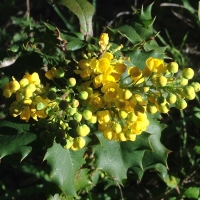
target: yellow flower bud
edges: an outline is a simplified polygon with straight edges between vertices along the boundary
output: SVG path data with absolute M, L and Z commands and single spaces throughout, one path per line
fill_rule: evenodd
M 128 115 L 128 113 L 124 111 L 120 110 L 119 113 L 120 118 L 125 119 Z
M 178 81 L 179 79 L 179 84 L 183 86 L 187 85 L 188 83 L 188 79 L 187 79 L 183 77 L 179 77 Z
M 162 87 L 166 86 L 167 82 L 167 78 L 164 76 L 159 76 L 157 79 L 157 85 Z
M 120 133 L 122 130 L 122 128 L 120 124 L 119 123 L 115 123 L 112 127 L 113 131 L 116 133 Z
M 28 98 L 23 100 L 23 104 L 29 106 L 27 105 L 31 105 L 32 101 L 32 100 Z
M 191 100 L 195 98 L 195 92 L 194 87 L 193 87 L 190 85 L 186 86 L 183 88 L 183 90 L 184 95 L 187 99 Z
M 167 64 L 167 68 L 170 73 L 177 73 L 178 71 L 178 64 L 175 62 L 171 62 Z
M 107 33 L 103 33 L 100 35 L 100 39 L 99 44 L 100 48 L 104 51 L 106 48 L 109 42 L 109 37 Z
M 200 91 L 200 83 L 196 82 L 192 82 L 191 85 L 194 89 L 195 91 L 196 92 Z
M 81 125 L 76 128 L 77 133 L 81 136 L 85 136 L 89 134 L 90 133 L 90 129 L 87 125 L 83 124 L 85 125 Z
M 192 68 L 185 68 L 182 72 L 182 76 L 187 79 L 192 79 L 194 75 L 194 72 Z
M 172 104 L 176 102 L 177 98 L 175 94 L 171 93 L 170 92 L 166 98 L 166 101 L 170 104 Z
M 3 96 L 7 98 L 11 97 L 12 93 L 13 92 L 9 89 L 5 89 L 3 92 Z
M 108 128 L 104 130 L 103 133 L 104 137 L 109 140 L 112 140 L 113 136 L 113 132 L 112 128 Z
M 85 146 L 86 142 L 84 138 L 82 137 L 79 137 L 75 138 L 74 142 L 74 146 L 78 148 L 79 150 L 79 148 L 83 148 Z
M 134 134 L 130 131 L 132 130 L 127 130 L 125 133 L 126 139 L 128 140 L 135 141 L 136 139 L 136 134 Z
M 29 98 L 32 97 L 33 93 L 32 89 L 27 88 L 26 90 L 25 88 L 25 94 L 24 92 L 25 98 Z
M 14 92 L 15 92 L 20 89 L 20 85 L 18 81 L 17 82 L 13 76 L 12 79 L 13 77 L 13 82 L 12 80 L 9 84 L 9 89 Z
M 127 141 L 126 137 L 124 132 L 122 132 L 118 134 L 118 139 L 121 141 Z
M 29 84 L 29 80 L 26 78 L 24 78 L 19 81 L 21 82 L 19 82 L 21 87 L 24 87 Z
M 157 108 L 155 104 L 150 102 L 147 104 L 147 109 L 146 107 L 147 112 L 151 114 L 155 114 L 157 112 Z
M 180 110 L 185 109 L 187 106 L 187 102 L 183 99 L 178 99 L 175 104 L 176 108 Z

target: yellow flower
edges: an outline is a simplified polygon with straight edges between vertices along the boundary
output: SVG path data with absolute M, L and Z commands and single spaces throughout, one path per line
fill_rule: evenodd
M 135 83 L 136 81 L 138 85 L 139 84 L 143 82 L 144 80 L 144 78 L 142 78 L 142 74 L 143 75 L 141 70 L 137 67 L 129 67 L 128 72 L 128 73 L 131 77 L 131 78 Z
M 110 61 L 106 58 L 100 58 L 97 63 L 96 65 L 95 72 L 95 73 L 99 74 L 103 73 L 105 74 L 109 74 L 111 73 L 113 69 L 110 65 Z
M 111 53 L 107 52 L 105 52 L 102 56 L 103 58 L 107 58 L 110 62 L 113 58 L 113 55 Z
M 99 44 L 100 48 L 104 51 L 106 48 L 109 42 L 109 37 L 107 33 L 103 33 L 100 35 L 100 39 Z
M 105 104 L 105 102 L 101 95 L 99 93 L 95 93 L 91 95 L 88 103 L 89 104 L 93 105 L 96 109 L 103 108 Z
M 45 73 L 45 77 L 49 79 L 50 80 L 54 79 L 56 74 L 56 69 L 57 68 L 53 67 Z
M 119 107 L 119 110 L 126 110 L 129 104 L 129 102 L 125 100 L 121 99 L 120 99 L 116 101 L 115 100 L 115 104 L 118 109 Z
M 116 100 L 118 96 L 119 86 L 117 83 L 111 82 L 109 83 L 104 84 L 102 88 L 101 89 L 101 90 L 104 94 L 104 98 L 106 102 L 112 102 Z
M 149 57 L 146 61 L 146 65 L 149 69 L 151 72 L 159 73 L 163 73 L 166 72 L 167 68 L 165 65 L 163 60 L 155 58 L 150 57 L 150 59 Z
M 29 74 L 28 72 L 26 73 L 25 74 L 23 78 L 27 78 L 30 84 L 31 83 L 37 85 L 41 82 L 40 81 L 38 73 L 34 72 L 33 74 Z
M 27 122 L 28 122 L 30 118 L 30 113 L 31 115 L 29 106 L 25 106 L 24 109 L 23 109 L 21 114 L 20 115 L 20 119 L 25 120 Z
M 111 120 L 109 111 L 108 110 L 104 110 L 102 111 L 98 111 L 97 114 L 98 122 L 101 124 L 107 123 Z
M 87 60 L 83 59 L 79 61 L 78 65 L 81 70 L 85 70 L 89 68 L 90 66 L 90 60 Z
M 103 74 L 101 74 L 97 76 L 93 79 L 93 84 L 95 88 L 97 88 L 101 86 L 103 84 L 110 82 L 116 82 L 115 78 L 111 75 Z

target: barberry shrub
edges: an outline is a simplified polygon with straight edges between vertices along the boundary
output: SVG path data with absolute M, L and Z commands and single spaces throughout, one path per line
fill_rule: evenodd
M 137 179 L 141 180 L 145 170 L 153 169 L 164 178 L 167 173 L 167 157 L 170 151 L 164 147 L 160 140 L 163 127 L 159 120 L 162 113 L 168 113 L 171 107 L 175 107 L 180 110 L 186 109 L 188 100 L 194 99 L 196 94 L 200 89 L 200 84 L 196 82 L 188 82 L 194 75 L 193 69 L 187 68 L 177 75 L 178 69 L 178 64 L 165 55 L 166 47 L 159 46 L 156 41 L 157 34 L 152 27 L 155 19 L 151 17 L 152 5 L 140 10 L 131 18 L 127 24 L 117 27 L 106 27 L 106 31 L 98 35 L 93 35 L 92 24 L 93 7 L 87 0 L 57 0 L 57 3 L 67 7 L 76 14 L 80 22 L 80 33 L 72 33 L 61 30 L 48 23 L 35 24 L 31 28 L 27 27 L 23 30 L 27 37 L 22 41 L 17 51 L 9 50 L 18 57 L 14 64 L 2 70 L 6 76 L 11 76 L 12 80 L 3 85 L 2 91 L 7 107 L 8 117 L 0 121 L 1 138 L 0 136 L 0 158 L 15 153 L 20 153 L 22 160 L 30 154 L 34 143 L 39 143 L 37 149 L 45 149 L 46 153 L 44 157 L 51 169 L 50 174 L 51 179 L 64 194 L 78 198 L 82 191 L 90 191 L 98 181 L 101 172 L 118 184 L 122 184 L 123 180 L 127 178 L 127 171 L 130 170 L 135 174 Z M 27 62 L 28 69 L 22 73 L 15 71 L 16 67 L 23 69 L 18 64 L 19 59 L 37 59 L 39 61 L 31 63 Z M 50 46 L 47 38 L 51 38 L 52 42 Z M 15 130 L 16 134 L 12 134 L 11 130 Z

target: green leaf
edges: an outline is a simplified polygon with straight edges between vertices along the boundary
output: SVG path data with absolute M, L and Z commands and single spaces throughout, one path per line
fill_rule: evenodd
M 13 52 L 17 52 L 19 50 L 19 46 L 17 45 L 12 45 L 10 48 L 11 51 Z
M 144 10 L 142 5 L 142 8 L 139 14 L 139 20 L 141 20 L 141 23 L 146 27 L 148 27 L 152 25 L 155 20 L 155 17 L 153 20 L 151 14 L 153 3 L 151 4 L 147 7 L 146 7 Z
M 52 147 L 48 149 L 44 159 L 48 161 L 46 162 L 50 165 L 51 169 L 51 174 L 50 176 L 54 183 L 64 192 L 68 195 L 72 195 L 76 197 L 77 197 L 76 189 L 74 180 L 75 180 L 77 172 L 82 164 L 84 164 L 85 160 L 84 162 L 83 155 L 85 150 L 81 149 L 77 151 L 73 151 L 66 149 L 65 149 L 60 145 L 55 143 Z
M 163 172 L 166 173 L 167 169 L 166 162 L 169 151 L 161 144 L 160 140 L 161 132 L 163 127 L 156 121 L 150 118 L 150 124 L 147 130 L 137 137 L 136 141 L 132 142 L 133 141 L 121 142 L 117 142 L 106 140 L 101 132 L 97 132 L 96 134 L 101 144 L 94 147 L 94 151 L 96 160 L 96 164 L 97 168 L 102 170 L 114 178 L 117 182 L 122 183 L 122 180 L 127 178 L 127 169 L 131 168 L 140 180 L 142 176 L 145 169 L 154 169 L 159 172 Z
M 31 152 L 32 148 L 31 146 L 27 146 L 27 145 L 36 139 L 36 135 L 30 132 L 30 124 L 26 123 L 15 123 L 10 121 L 2 120 L 4 121 L 0 121 L 0 158 L 2 158 L 7 155 L 18 153 L 20 153 L 22 157 L 21 161 L 22 160 Z
M 108 27 L 109 29 L 110 30 L 111 30 L 116 33 L 117 32 L 124 37 L 128 39 L 128 41 L 129 41 L 133 44 L 135 44 L 139 42 L 142 42 L 142 40 L 140 36 L 141 35 L 138 35 L 136 31 L 135 31 L 133 27 L 126 25 L 124 25 L 120 27 L 115 29 L 112 29 Z
M 80 30 L 82 34 L 87 35 L 93 35 L 92 22 L 92 17 L 94 12 L 94 8 L 93 7 L 88 1 L 84 0 L 55 0 L 55 2 L 65 6 L 69 9 L 78 17 L 80 24 Z
M 76 191 L 83 190 L 81 189 L 85 189 L 90 186 L 91 186 L 92 182 L 90 181 L 88 171 L 89 173 L 89 169 L 85 169 L 87 168 L 78 170 L 75 176 L 75 185 Z
M 184 196 L 191 199 L 198 199 L 200 192 L 200 188 L 198 187 L 190 187 L 184 192 L 183 196 Z
M 200 154 L 200 140 L 197 140 L 195 145 L 194 150 L 197 154 Z
M 0 80 L 0 88 L 2 88 L 5 84 L 9 83 L 9 78 L 7 77 L 2 77 Z

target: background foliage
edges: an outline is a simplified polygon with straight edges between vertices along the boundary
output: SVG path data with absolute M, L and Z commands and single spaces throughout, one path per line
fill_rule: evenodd
M 0 199 L 73 199 L 71 195 L 66 196 L 62 191 L 75 196 L 79 196 L 83 199 L 170 199 L 198 199 L 200 195 L 199 157 L 200 149 L 199 121 L 200 123 L 199 95 L 192 101 L 184 112 L 172 109 L 168 115 L 161 115 L 162 125 L 156 126 L 159 130 L 154 132 L 154 122 L 144 134 L 136 141 L 136 145 L 155 150 L 155 153 L 141 149 L 134 156 L 127 154 L 132 147 L 128 143 L 120 145 L 119 143 L 109 142 L 103 138 L 97 132 L 97 138 L 104 146 L 96 145 L 92 154 L 84 154 L 84 150 L 80 150 L 78 154 L 60 149 L 60 145 L 55 145 L 46 151 L 40 148 L 43 142 L 32 133 L 35 127 L 22 123 L 17 119 L 11 122 L 8 115 L 6 120 L 0 120 L 1 135 L 0 140 L 1 157 L 0 174 L 1 178 Z M 67 64 L 70 57 L 80 57 L 76 50 L 83 48 L 86 44 L 79 32 L 79 25 L 77 16 L 73 14 L 73 10 L 57 4 L 53 6 L 50 1 L 38 1 L 4 0 L 0 7 L 0 37 L 0 53 L 1 67 L 5 65 L 4 61 L 17 58 L 16 62 L 2 70 L 8 77 L 14 74 L 21 76 L 27 68 L 32 73 L 37 67 L 39 71 L 44 65 Z M 188 66 L 194 69 L 196 73 L 194 80 L 200 82 L 199 75 L 199 48 L 200 40 L 198 36 L 200 31 L 199 8 L 199 2 L 186 0 L 163 1 L 159 0 L 153 4 L 152 17 L 157 16 L 150 33 L 145 31 L 144 39 L 149 34 L 160 31 L 156 38 L 157 43 L 161 46 L 167 46 L 167 56 L 173 58 L 183 69 Z M 94 0 L 89 2 L 94 6 L 93 29 L 94 35 L 99 36 L 102 31 L 116 32 L 116 27 L 121 27 L 118 37 L 123 36 L 123 29 L 127 34 L 129 27 L 122 26 L 131 18 L 135 16 L 136 9 L 141 9 L 143 3 L 144 8 L 151 4 L 151 1 L 120 1 L 116 0 L 99 2 Z M 149 163 L 136 158 L 150 156 L 150 153 L 156 163 L 159 159 L 160 164 Z M 134 42 L 140 42 L 140 38 L 134 37 L 127 40 L 131 45 L 134 50 Z M 0 98 L 1 110 L 0 117 L 4 119 L 4 99 Z M 168 157 L 168 172 L 164 166 L 166 162 L 165 157 L 169 153 L 168 148 L 172 151 Z M 163 145 L 156 151 L 158 140 L 159 136 Z M 9 81 L 2 75 L 0 86 Z M 84 33 L 91 33 L 91 27 L 83 28 Z M 112 165 L 112 159 L 119 161 L 118 165 Z M 137 52 L 129 50 L 124 54 L 129 55 Z M 60 42 L 59 46 L 54 46 L 58 36 Z M 40 49 L 35 48 L 34 43 L 40 44 Z M 62 48 L 67 48 L 67 52 L 64 56 Z M 148 170 L 152 166 L 157 172 Z M 98 159 L 94 162 L 93 153 Z M 70 163 L 68 168 L 61 167 Z M 144 24 L 153 22 L 144 20 Z M 34 31 L 36 37 L 30 37 Z M 91 166 L 101 169 L 96 171 Z M 151 48 L 147 43 L 145 48 Z M 65 177 L 60 177 L 60 171 Z M 19 154 L 9 155 L 14 152 Z M 57 29 L 57 35 L 53 34 Z M 145 134 L 150 136 L 144 138 Z M 66 41 L 70 42 L 65 46 Z M 155 137 L 155 133 L 160 135 Z M 5 138 L 8 143 L 4 143 Z M 159 155 L 155 154 L 159 151 Z M 141 54 L 143 56 L 150 56 Z

